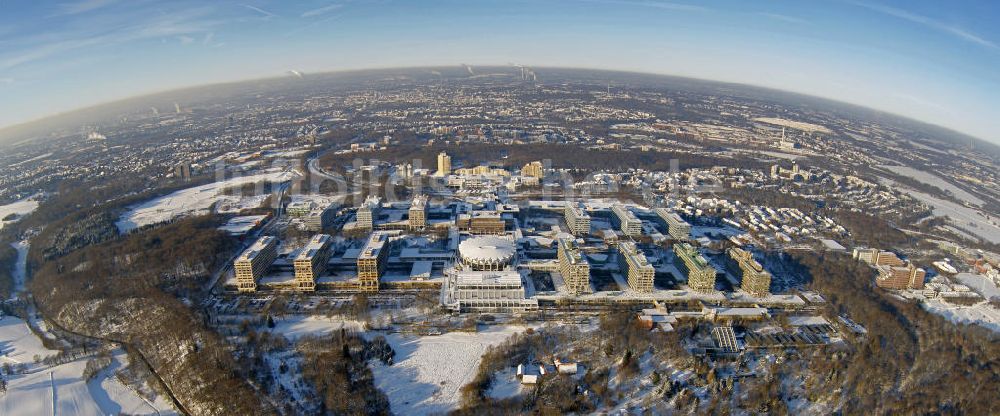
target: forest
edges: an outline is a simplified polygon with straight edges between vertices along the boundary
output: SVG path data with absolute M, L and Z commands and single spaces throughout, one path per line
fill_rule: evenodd
M 217 230 L 218 222 L 210 217 L 194 217 L 145 232 L 88 246 L 43 263 L 34 274 L 30 287 L 40 311 L 59 326 L 81 334 L 126 344 L 144 356 L 188 412 L 200 414 L 273 414 L 269 403 L 243 378 L 228 346 L 219 335 L 205 326 L 203 316 L 180 300 L 180 296 L 197 304 L 201 298 L 199 288 L 235 248 L 234 240 Z

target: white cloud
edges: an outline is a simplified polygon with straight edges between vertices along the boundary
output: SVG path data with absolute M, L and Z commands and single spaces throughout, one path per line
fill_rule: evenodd
M 943 33 L 948 34 L 961 40 L 973 43 L 993 49 L 1000 49 L 1000 46 L 993 42 L 959 27 L 928 17 L 916 14 L 900 9 L 883 5 L 855 2 L 855 5 L 890 16 L 916 23 Z
M 58 5 L 59 10 L 55 15 L 75 15 L 103 8 L 117 2 L 119 0 L 83 0 L 69 3 L 63 3 Z
M 334 3 L 329 5 L 307 11 L 301 14 L 301 18 L 305 18 L 319 16 L 339 9 L 344 6 L 342 4 Z
M 240 6 L 259 13 L 263 15 L 265 19 L 270 19 L 278 16 L 273 13 L 258 7 L 250 5 L 244 4 L 240 4 Z

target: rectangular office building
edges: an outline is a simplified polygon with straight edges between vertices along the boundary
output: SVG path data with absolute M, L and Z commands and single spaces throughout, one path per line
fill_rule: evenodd
M 324 234 L 318 234 L 312 238 L 308 244 L 300 251 L 293 261 L 295 282 L 295 286 L 296 290 L 310 292 L 315 290 L 316 280 L 326 269 L 330 254 L 332 240 L 331 236 Z
M 268 269 L 277 257 L 277 240 L 271 236 L 265 236 L 260 238 L 252 245 L 243 252 L 234 262 L 234 270 L 239 292 L 254 292 L 256 289 L 256 282 L 266 273 Z
M 757 297 L 764 297 L 769 295 L 769 287 L 771 280 L 771 275 L 768 271 L 764 270 L 761 264 L 754 259 L 751 252 L 737 247 L 733 247 L 728 250 L 731 264 L 735 266 L 730 268 L 736 273 L 741 276 L 741 289 Z
M 691 289 L 697 292 L 707 293 L 712 292 L 714 288 L 717 271 L 698 251 L 696 248 L 687 243 L 677 243 L 672 246 L 677 259 L 677 267 L 683 272 L 687 272 L 688 285 Z
M 641 236 L 642 230 L 641 221 L 625 206 L 618 204 L 614 204 L 612 207 L 612 211 L 617 224 L 621 232 L 628 237 L 637 237 Z
M 657 208 L 653 211 L 664 221 L 668 228 L 668 234 L 673 238 L 677 240 L 688 240 L 691 236 L 691 225 L 682 219 L 678 213 L 661 208 Z
M 379 289 L 379 281 L 386 268 L 391 244 L 400 233 L 397 229 L 396 231 L 376 231 L 371 234 L 360 252 L 357 260 L 357 264 L 359 284 L 359 290 L 366 292 L 377 292 Z
M 574 202 L 567 201 L 564 211 L 564 216 L 570 232 L 574 235 L 578 236 L 585 235 L 590 233 L 591 221 L 590 215 L 586 213 L 580 205 Z
M 566 239 L 558 239 L 557 259 L 559 266 L 559 270 L 568 291 L 573 294 L 588 293 L 593 293 L 589 282 L 590 272 L 590 268 L 589 263 L 572 240 Z
M 619 255 L 618 259 L 621 270 L 627 277 L 627 281 L 630 288 L 635 291 L 645 293 L 651 293 L 653 290 L 653 283 L 655 272 L 654 267 L 650 264 L 641 250 L 639 250 L 635 243 L 630 241 L 625 241 L 618 244 Z

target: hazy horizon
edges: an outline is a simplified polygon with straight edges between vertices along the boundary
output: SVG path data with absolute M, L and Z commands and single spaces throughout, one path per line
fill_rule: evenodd
M 1000 144 L 1000 121 L 993 114 L 1000 91 L 1000 30 L 988 21 L 1000 11 L 1000 4 L 977 1 L 943 4 L 936 2 L 777 2 L 746 4 L 732 1 L 676 2 L 619 0 L 467 3 L 450 1 L 427 3 L 404 2 L 326 1 L 289 4 L 268 1 L 211 3 L 86 0 L 76 2 L 8 5 L 0 20 L 0 96 L 0 129 L 106 103 L 185 88 L 282 76 L 291 70 L 311 73 L 408 67 L 517 64 L 644 73 L 748 85 L 813 96 L 874 109 L 942 127 Z
M 908 120 L 924 123 L 965 135 L 999 146 L 1000 142 L 992 141 L 944 126 L 917 119 L 893 112 L 871 107 L 861 103 L 854 103 L 800 92 L 744 83 L 709 79 L 670 74 L 607 68 L 533 66 L 529 64 L 521 64 L 540 73 L 540 83 L 544 84 L 544 70 L 575 70 L 652 76 L 684 79 L 699 82 L 733 85 L 754 89 L 762 89 L 778 93 L 795 94 L 845 105 L 855 106 Z M 297 75 L 289 73 L 277 75 L 256 77 L 201 84 L 184 85 L 166 89 L 138 93 L 134 95 L 116 98 L 64 111 L 9 125 L 0 126 L 0 133 L 59 117 L 133 100 L 138 100 L 177 93 L 181 91 L 257 82 L 287 78 L 291 79 Z M 452 65 L 407 66 L 331 70 L 309 73 L 301 73 L 304 82 L 309 82 L 309 77 L 322 76 L 335 76 L 339 74 L 368 73 L 380 71 L 415 70 L 450 68 L 462 69 L 464 65 L 474 68 L 511 69 L 510 65 L 493 64 L 458 64 Z

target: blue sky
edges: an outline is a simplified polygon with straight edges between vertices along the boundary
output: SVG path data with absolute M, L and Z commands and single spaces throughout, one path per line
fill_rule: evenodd
M 532 66 L 565 66 L 631 70 L 760 85 L 852 102 L 934 123 L 1000 143 L 1000 2 L 915 0 L 769 1 L 544 0 L 526 1 L 378 1 L 322 0 L 303 2 L 254 0 L 226 1 L 87 0 L 64 2 L 0 0 L 0 127 L 96 103 L 183 86 L 281 75 L 292 69 L 305 72 L 399 66 L 517 63 Z

